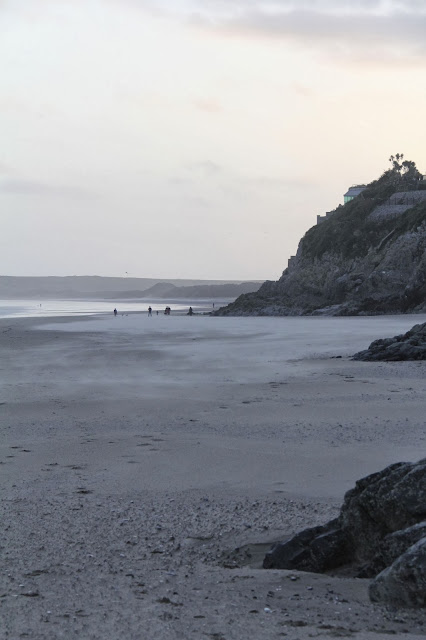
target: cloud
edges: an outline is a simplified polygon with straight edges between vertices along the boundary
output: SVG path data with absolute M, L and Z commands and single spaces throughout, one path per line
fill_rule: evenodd
M 374 15 L 356 15 L 328 14 L 316 11 L 312 11 L 308 13 L 298 10 L 287 13 L 271 14 L 255 12 L 247 13 L 238 20 L 228 22 L 227 26 L 231 29 L 246 31 L 257 31 L 268 35 L 292 39 L 315 40 L 313 41 L 334 39 L 343 40 L 351 39 L 362 43 L 386 41 L 396 44 L 403 42 L 416 42 L 424 47 L 424 38 L 426 22 L 426 15 L 416 15 L 406 14 L 382 16 Z
M 64 197 L 76 199 L 86 198 L 95 196 L 92 192 L 76 186 L 58 185 L 51 185 L 41 182 L 24 179 L 4 179 L 0 181 L 0 194 L 8 195 L 27 196 L 45 196 Z
M 192 207 L 197 209 L 202 208 L 207 209 L 211 208 L 211 204 L 205 197 L 194 195 L 188 195 L 184 197 L 184 201 L 189 205 Z
M 238 20 L 249 13 L 275 16 L 296 11 L 346 15 L 387 15 L 393 13 L 426 13 L 425 0 L 181 0 L 177 3 L 173 0 L 102 0 L 106 5 L 111 4 L 146 11 L 159 17 L 178 17 L 198 19 L 218 25 L 224 20 Z
M 182 166 L 180 172 L 171 176 L 168 180 L 169 184 L 182 190 L 193 189 L 195 185 L 203 184 L 205 189 L 208 184 L 217 184 L 218 181 L 226 180 L 229 176 L 229 172 L 226 168 L 211 160 L 200 160 Z
M 312 97 L 315 93 L 311 88 L 297 82 L 295 82 L 291 84 L 291 88 L 296 94 L 305 98 L 309 98 Z
M 315 189 L 319 186 L 314 182 L 304 178 L 284 178 L 276 177 L 278 178 L 263 176 L 259 176 L 252 178 L 245 178 L 244 182 L 258 187 L 272 189 Z
M 412 12 L 425 11 L 424 0 L 304 0 L 202 0 L 193 0 L 186 3 L 186 11 L 190 10 L 208 14 L 212 16 L 227 13 L 228 15 L 251 10 L 274 14 L 298 10 L 303 11 L 310 11 L 358 14 L 363 13 L 378 13 L 382 14 L 401 11 Z
M 114 6 L 120 11 L 140 10 L 160 19 L 167 18 L 232 37 L 266 38 L 299 43 L 306 47 L 327 50 L 347 58 L 396 61 L 401 60 L 413 61 L 426 59 L 426 0 L 178 0 L 99 0 L 105 7 Z M 33 0 L 30 10 L 25 3 L 14 0 L 0 0 L 0 13 L 3 6 L 20 14 L 32 14 L 37 10 L 62 4 L 73 4 L 68 0 Z M 198 109 L 211 112 L 220 111 L 220 106 L 214 100 L 198 99 L 193 102 Z M 86 0 L 72 0 L 84 10 Z
M 0 161 L 0 175 L 13 175 L 15 172 L 13 168 L 6 164 Z
M 186 166 L 185 168 L 191 177 L 180 179 L 175 179 L 173 183 L 187 186 L 195 183 L 193 181 L 198 181 L 200 177 L 214 180 L 216 184 L 221 184 L 224 189 L 232 188 L 233 192 L 245 192 L 249 189 L 261 192 L 267 191 L 271 192 L 294 191 L 301 191 L 314 190 L 318 188 L 318 183 L 307 177 L 294 175 L 284 176 L 271 176 L 246 173 L 227 167 L 218 164 L 210 160 L 204 160 Z
M 206 160 L 207 161 L 202 161 L 194 163 L 188 166 L 188 170 L 198 172 L 208 177 L 215 176 L 223 172 L 223 167 L 214 161 Z
M 217 113 L 222 111 L 222 107 L 218 102 L 213 99 L 205 98 L 199 98 L 193 100 L 193 104 L 198 110 L 203 111 L 209 113 Z
M 232 37 L 267 38 L 301 44 L 304 48 L 318 49 L 347 58 L 360 60 L 401 62 L 400 61 L 426 60 L 426 3 L 422 0 L 359 0 L 355 3 L 351 0 L 285 0 L 278 1 L 254 0 L 248 4 L 239 0 L 231 0 L 226 3 L 209 1 L 202 10 L 194 10 L 190 18 L 192 25 Z

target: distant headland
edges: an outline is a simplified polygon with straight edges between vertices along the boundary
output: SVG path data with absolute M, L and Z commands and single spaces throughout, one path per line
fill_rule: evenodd
M 290 259 L 287 267 L 278 281 L 264 283 L 257 292 L 240 296 L 235 302 L 217 311 L 215 315 L 361 315 L 407 313 L 418 313 L 426 311 L 426 178 L 417 170 L 415 162 L 404 160 L 402 153 L 390 158 L 391 168 L 383 173 L 381 177 L 367 185 L 359 185 L 345 194 L 345 203 L 323 216 L 318 216 L 317 224 L 308 231 L 301 240 L 296 255 Z
M 229 280 L 214 280 L 172 279 L 168 280 L 148 278 L 128 278 L 92 276 L 64 276 L 34 277 L 0 276 L 0 298 L 7 299 L 76 299 L 80 298 L 105 299 L 188 299 L 210 298 L 214 299 L 235 298 L 243 294 L 256 291 L 261 285 L 262 281 L 252 282 Z

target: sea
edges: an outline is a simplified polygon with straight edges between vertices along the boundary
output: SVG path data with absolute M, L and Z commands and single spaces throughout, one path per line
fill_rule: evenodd
M 0 303 L 0 318 L 43 317 L 98 315 L 112 314 L 115 307 L 119 314 L 134 313 L 146 313 L 150 305 L 154 313 L 164 313 L 165 307 L 170 306 L 172 315 L 177 314 L 181 315 L 188 312 L 190 305 L 195 313 L 208 313 L 233 301 L 233 299 L 221 300 L 198 300 L 194 301 L 184 300 L 138 300 L 132 299 L 116 302 L 109 300 L 75 299 L 34 300 L 2 299 Z

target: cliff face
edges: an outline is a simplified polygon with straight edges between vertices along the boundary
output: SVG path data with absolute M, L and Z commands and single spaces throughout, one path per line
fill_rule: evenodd
M 419 183 L 388 171 L 378 180 L 370 184 L 364 192 L 349 203 L 339 207 L 322 222 L 308 231 L 300 242 L 296 256 L 278 281 L 264 283 L 258 292 L 241 296 L 232 304 L 218 311 L 218 315 L 362 315 L 381 313 L 412 313 L 426 311 L 426 191 L 418 189 Z

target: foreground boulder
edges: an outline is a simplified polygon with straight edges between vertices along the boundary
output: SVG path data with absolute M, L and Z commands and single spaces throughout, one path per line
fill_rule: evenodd
M 339 517 L 324 525 L 304 530 L 286 542 L 276 544 L 266 555 L 263 564 L 264 568 L 286 569 L 308 571 L 319 573 L 345 566 L 352 566 L 354 573 L 360 577 L 372 577 L 403 559 L 408 550 L 426 540 L 426 458 L 416 463 L 396 463 L 379 472 L 357 481 L 354 488 L 346 493 Z M 391 576 L 403 575 L 402 565 L 398 565 L 398 573 Z M 417 576 L 415 583 L 421 585 L 421 578 Z M 412 562 L 412 556 L 407 556 L 407 561 Z
M 418 607 L 426 607 L 426 536 L 406 551 L 389 567 L 379 574 L 370 586 L 369 592 L 371 600 L 375 602 L 384 602 L 395 606 Z
M 351 558 L 350 548 L 347 537 L 339 525 L 338 520 L 334 520 L 324 526 L 314 527 L 301 532 L 285 543 L 280 543 L 274 546 L 272 550 L 264 558 L 263 568 L 279 568 L 294 569 L 319 573 L 336 568 L 349 562 Z
M 426 360 L 426 323 L 416 325 L 405 334 L 396 336 L 392 338 L 382 339 L 377 340 L 371 343 L 368 349 L 360 352 L 354 355 L 353 359 L 367 361 L 377 361 L 381 360 L 390 361 L 413 360 Z
M 373 557 L 369 563 L 365 565 L 359 573 L 359 577 L 373 577 L 377 575 L 392 564 L 410 547 L 426 536 L 426 520 L 422 522 L 402 530 L 389 534 L 378 544 L 377 549 Z

